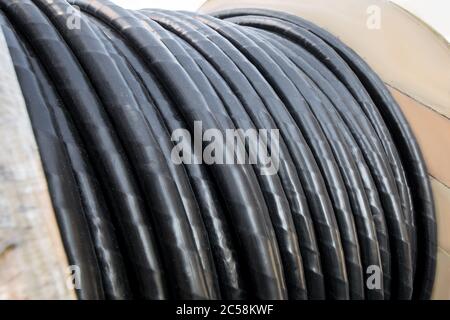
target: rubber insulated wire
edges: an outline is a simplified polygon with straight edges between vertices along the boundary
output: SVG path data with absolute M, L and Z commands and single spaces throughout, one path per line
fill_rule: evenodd
M 261 127 L 260 115 L 253 114 L 250 118 L 246 111 L 252 112 L 252 107 L 257 103 L 261 104 L 263 102 L 255 94 L 249 95 L 249 93 L 254 91 L 247 79 L 240 74 L 237 69 L 226 56 L 214 46 L 202 46 L 203 42 L 195 40 L 201 40 L 201 33 L 196 33 L 195 37 L 182 33 L 178 33 L 177 30 L 181 30 L 180 25 L 187 31 L 190 27 L 179 20 L 175 21 L 172 16 L 167 16 L 160 12 L 150 11 L 145 11 L 147 15 L 182 38 L 186 41 L 185 48 L 189 51 L 190 55 L 195 57 L 196 62 L 214 86 L 225 103 L 233 121 L 240 128 L 244 129 L 253 127 L 252 121 Z M 293 191 L 285 193 L 293 210 L 289 210 L 293 215 L 294 223 L 300 224 L 301 230 L 297 234 L 305 235 L 300 242 L 300 248 L 303 244 L 302 256 L 305 251 L 307 258 L 308 258 L 308 252 L 317 252 L 316 246 L 314 238 L 310 239 L 313 235 L 310 219 L 304 199 L 304 195 L 299 184 L 298 179 L 290 161 L 286 161 L 284 156 L 285 150 L 284 143 L 282 143 L 280 157 L 281 162 L 279 175 L 285 191 Z M 308 286 L 308 292 L 310 296 L 323 296 L 323 291 L 319 292 L 323 286 L 321 279 L 320 266 L 317 259 L 317 253 L 314 255 L 309 255 L 312 259 L 306 268 L 311 268 L 311 272 L 315 273 L 315 286 Z M 199 53 L 203 53 L 206 55 L 221 54 L 225 60 L 221 60 L 217 59 L 218 64 L 211 60 L 211 65 L 202 58 Z M 291 222 L 285 227 L 281 225 L 276 232 L 285 232 L 286 227 L 292 230 Z M 291 231 L 289 237 L 296 241 L 297 235 Z M 287 277 L 289 277 L 289 266 L 286 266 L 285 272 Z M 280 238 L 279 243 L 281 248 L 285 245 Z M 242 102 L 238 100 L 233 91 L 237 93 Z M 224 81 L 224 79 L 229 80 L 229 88 Z M 217 71 L 224 71 L 223 75 L 218 74 Z M 210 66 L 217 66 L 216 71 Z M 188 43 L 194 47 L 187 46 Z M 300 187 L 299 192 L 295 191 Z M 293 179 L 297 183 L 293 184 Z M 299 244 L 294 244 L 294 248 Z M 309 266 L 310 263 L 315 265 Z M 194 49 L 198 49 L 198 53 Z M 305 274 L 309 271 L 305 270 Z M 269 126 L 274 126 L 273 123 Z M 226 62 L 221 64 L 222 61 Z M 278 192 L 279 195 L 283 194 Z
M 199 32 L 204 34 L 227 54 L 236 64 L 253 85 L 264 102 L 267 109 L 276 122 L 277 127 L 280 128 L 281 132 L 287 134 L 289 138 L 285 140 L 296 163 L 298 172 L 304 174 L 304 184 L 307 191 L 311 191 L 310 198 L 317 201 L 310 201 L 310 206 L 315 210 L 312 212 L 317 213 L 315 221 L 321 233 L 318 240 L 322 246 L 326 247 L 327 256 L 322 256 L 325 258 L 332 257 L 333 251 L 337 254 L 330 260 L 325 260 L 324 268 L 326 268 L 325 276 L 336 279 L 329 282 L 328 296 L 335 298 L 344 298 L 348 297 L 348 287 L 345 268 L 342 251 L 335 218 L 332 212 L 331 202 L 325 189 L 325 185 L 323 181 L 316 162 L 309 148 L 283 103 L 278 97 L 270 85 L 269 86 L 257 69 L 243 57 L 241 52 L 219 34 L 215 31 L 199 22 L 189 21 L 199 28 Z
M 57 13 L 67 12 L 69 4 L 64 1 L 57 1 L 50 5 L 43 5 L 42 1 L 37 1 L 69 44 L 96 90 L 122 139 L 126 141 L 124 145 L 130 160 L 137 173 L 143 189 L 149 202 L 155 206 L 152 210 L 152 217 L 156 224 L 163 231 L 157 235 L 165 235 L 159 242 L 165 253 L 162 257 L 167 258 L 166 268 L 173 268 L 172 273 L 176 282 L 179 286 L 177 290 L 180 297 L 209 298 L 218 298 L 214 267 L 203 223 L 196 208 L 191 208 L 197 203 L 189 203 L 189 194 L 178 194 L 176 182 L 172 177 L 167 164 L 163 154 L 170 154 L 170 149 L 162 151 L 155 136 L 162 138 L 167 135 L 156 130 L 161 128 L 150 128 L 130 91 L 124 91 L 127 85 L 115 63 L 109 56 L 106 50 L 86 21 L 82 18 L 80 29 L 73 29 L 65 28 L 67 17 Z M 180 264 L 173 264 L 174 257 L 186 260 Z M 157 190 L 168 190 L 163 193 L 164 197 L 158 194 Z M 177 178 L 180 180 L 184 177 L 178 172 Z M 190 188 L 184 187 L 184 192 L 191 192 Z M 182 199 L 186 199 L 187 204 L 183 204 Z M 83 37 L 78 36 L 82 29 Z
M 241 245 L 245 253 L 252 284 L 257 297 L 263 299 L 282 299 L 288 297 L 278 248 L 275 235 L 266 204 L 252 168 L 248 165 L 230 166 L 213 165 L 213 173 L 220 186 L 226 200 Z M 172 94 L 180 112 L 187 122 L 192 130 L 195 121 L 201 120 L 203 125 L 203 133 L 208 129 L 217 129 L 221 131 L 225 129 L 223 119 L 217 118 L 210 108 L 196 85 L 163 43 L 161 39 L 144 26 L 142 22 L 124 9 L 113 5 L 106 6 L 104 2 L 76 1 L 76 4 L 105 22 L 125 37 L 134 48 L 139 51 L 154 72 L 158 73 L 160 81 Z M 177 77 L 171 77 L 177 73 Z
M 214 294 L 217 299 L 220 295 L 214 265 L 210 257 L 211 253 L 205 227 L 202 220 L 198 215 L 199 211 L 196 200 L 183 167 L 174 165 L 170 160 L 170 157 L 166 157 L 166 160 L 175 182 L 182 195 L 182 200 L 185 204 L 186 211 L 189 211 L 190 215 L 194 215 L 189 223 L 191 226 L 193 234 L 198 236 L 197 242 L 203 242 L 203 259 L 205 259 L 206 267 L 210 268 L 208 272 L 210 278 L 208 280 L 213 288 Z M 126 63 L 117 53 L 110 43 L 105 41 L 105 48 L 115 62 L 137 102 L 145 119 L 151 126 L 155 132 L 155 136 L 161 146 L 162 152 L 165 156 L 170 155 L 172 144 L 169 138 L 169 134 L 152 101 L 148 99 L 141 87 L 139 82 L 137 82 Z M 104 37 L 100 31 L 97 36 Z
M 409 190 L 414 190 L 413 204 L 415 213 L 411 218 L 411 223 L 415 223 L 420 230 L 414 234 L 417 238 L 416 270 L 414 282 L 415 284 L 414 297 L 421 299 L 430 299 L 433 284 L 436 266 L 437 237 L 436 222 L 434 211 L 434 204 L 429 180 L 427 176 L 427 172 L 420 149 L 408 123 L 398 105 L 382 81 L 356 53 L 328 32 L 298 17 L 290 15 L 271 12 L 268 16 L 279 16 L 303 26 L 323 39 L 339 53 L 361 80 L 377 106 L 398 148 L 402 163 L 406 171 L 406 178 L 411 186 Z
M 297 236 L 289 206 L 289 204 L 277 174 L 264 174 L 264 168 L 261 164 L 264 159 L 258 159 L 255 170 L 267 204 L 276 235 L 281 257 L 283 261 L 285 275 L 288 288 L 289 296 L 295 299 L 306 299 L 306 291 L 302 263 Z M 230 100 L 231 97 L 226 95 L 227 91 L 223 88 L 214 88 L 212 84 L 208 79 L 206 75 L 220 77 L 208 64 L 203 64 L 203 69 L 200 69 L 195 59 L 199 60 L 199 56 L 192 50 L 190 55 L 193 59 L 196 65 L 191 64 L 187 65 L 181 58 L 189 54 L 182 45 L 173 45 L 169 48 L 173 54 L 179 58 L 183 66 L 194 80 L 196 75 L 203 74 L 203 81 L 196 81 L 210 106 L 217 106 L 215 110 L 216 114 L 224 114 L 225 118 L 231 120 L 227 114 L 227 110 L 236 110 L 238 106 L 235 99 Z M 241 121 L 246 118 L 235 118 L 237 123 L 230 123 L 227 128 L 234 128 L 235 124 L 242 130 L 254 129 L 254 127 L 249 125 L 248 121 Z M 162 27 L 154 29 L 166 38 L 173 39 Z M 257 150 L 258 146 L 254 141 L 248 148 Z M 216 87 L 225 82 L 221 81 L 215 81 Z M 264 141 L 261 143 L 268 143 L 268 141 Z M 220 93 L 220 97 L 216 95 Z
M 277 175 L 270 175 L 262 173 L 263 167 L 257 168 L 259 171 L 257 175 L 261 189 L 265 198 L 277 238 L 282 260 L 285 267 L 284 272 L 288 286 L 288 290 L 293 298 L 301 299 L 306 297 L 306 292 L 304 286 L 304 279 L 301 258 L 299 251 L 297 238 L 292 219 L 288 203 L 283 191 Z M 203 94 L 209 106 L 215 107 L 213 110 L 215 114 L 224 115 L 226 129 L 234 129 L 235 127 L 226 113 L 223 103 L 226 102 L 225 98 L 217 96 L 215 90 L 202 71 L 195 62 L 194 58 L 191 60 L 184 57 L 193 55 L 188 55 L 184 48 L 166 31 L 162 28 L 155 25 L 151 25 L 154 29 L 162 38 L 173 55 L 180 61 L 180 65 L 184 68 Z M 256 148 L 259 146 L 255 145 L 248 148 Z M 235 107 L 232 103 L 228 108 Z M 245 126 L 240 129 L 247 130 Z M 143 21 L 151 21 L 142 18 Z M 290 289 L 289 284 L 293 286 Z
M 373 265 L 380 266 L 381 261 L 375 229 L 369 205 L 361 177 L 357 169 L 357 165 L 350 151 L 358 148 L 349 131 L 344 130 L 346 127 L 339 115 L 334 111 L 331 103 L 328 99 L 312 81 L 285 56 L 281 51 L 277 50 L 278 46 L 269 46 L 265 44 L 269 39 L 260 36 L 253 32 L 245 30 L 245 33 L 260 47 L 277 60 L 279 65 L 290 78 L 305 98 L 312 111 L 318 120 L 330 144 L 343 177 L 346 188 L 352 208 L 360 247 L 362 263 L 365 269 Z M 381 287 L 377 290 L 371 290 L 366 288 L 367 299 L 383 299 L 383 288 Z M 366 276 L 363 281 L 367 281 Z
M 253 64 L 257 65 L 259 70 L 272 86 L 286 106 L 285 110 L 293 117 L 296 125 L 303 134 L 315 157 L 320 168 L 324 174 L 325 181 L 333 202 L 344 251 L 351 298 L 360 299 L 364 297 L 363 283 L 358 241 L 347 195 L 343 185 L 343 181 L 328 143 L 314 116 L 310 113 L 305 101 L 293 84 L 283 73 L 276 63 L 250 40 L 244 36 L 231 25 L 210 18 L 200 17 L 202 21 L 225 37 L 237 47 Z M 301 115 L 296 107 L 299 103 L 301 107 Z
M 364 186 L 364 192 L 359 194 L 358 198 L 363 197 L 358 201 L 363 201 L 362 208 L 365 209 L 365 196 L 367 198 L 371 216 L 366 216 L 362 217 L 368 232 L 367 236 L 369 241 L 373 241 L 373 237 L 371 229 L 372 219 L 377 234 L 375 240 L 379 248 L 382 265 L 383 277 L 384 297 L 388 298 L 390 294 L 390 254 L 387 228 L 377 190 L 375 186 L 367 163 L 366 163 L 361 150 L 357 144 L 359 137 L 368 133 L 358 133 L 353 136 L 351 135 L 352 131 L 345 122 L 345 113 L 342 119 L 339 114 L 339 106 L 349 106 L 352 102 L 351 97 L 345 96 L 346 90 L 338 90 L 340 82 L 335 81 L 332 86 L 328 79 L 333 79 L 333 75 L 329 74 L 323 75 L 316 70 L 326 73 L 318 61 L 313 61 L 312 55 L 308 61 L 301 55 L 309 56 L 307 52 L 299 52 L 301 48 L 282 38 L 272 33 L 265 33 L 260 30 L 260 34 L 266 41 L 271 42 L 278 48 L 284 52 L 289 59 L 307 75 L 320 89 L 317 93 L 321 95 L 321 91 L 325 94 L 333 104 L 326 103 L 327 110 L 333 118 L 333 122 L 339 123 L 338 128 L 341 129 L 346 141 L 350 144 L 350 151 L 359 172 L 359 176 Z M 358 127 L 358 118 L 350 118 L 353 128 Z M 361 147 L 370 150 L 372 145 L 370 143 Z M 329 100 L 323 97 L 323 101 L 327 102 Z M 363 232 L 358 227 L 357 232 Z M 359 219 L 355 222 L 361 223 Z M 369 295 L 374 292 L 368 292 Z M 344 175 L 347 173 L 343 170 Z M 335 142 L 339 145 L 340 142 Z
M 145 11 L 147 15 L 172 32 L 186 41 L 186 49 L 190 51 L 192 56 L 197 57 L 196 61 L 226 103 L 228 111 L 236 126 L 243 129 L 249 128 L 254 124 L 261 128 L 276 127 L 272 119 L 265 113 L 255 113 L 255 106 L 259 105 L 263 107 L 263 103 L 247 79 L 239 71 L 234 63 L 216 46 L 201 40 L 206 40 L 202 33 L 196 31 L 181 19 L 175 19 L 173 15 L 168 16 L 161 12 Z M 291 214 L 297 229 L 297 234 L 300 238 L 299 245 L 303 259 L 303 265 L 306 277 L 311 280 L 307 282 L 309 298 L 315 299 L 324 298 L 323 278 L 317 248 L 316 240 L 313 231 L 312 223 L 302 188 L 291 159 L 286 150 L 285 143 L 281 140 L 280 151 L 280 165 L 279 176 L 291 209 Z M 185 29 L 190 33 L 178 32 Z M 217 59 L 207 59 L 213 55 Z M 208 62 L 200 55 L 204 54 Z M 214 71 L 211 66 L 215 67 Z M 218 72 L 222 72 L 221 76 Z
M 221 289 L 222 297 L 226 299 L 241 299 L 247 297 L 242 271 L 237 256 L 234 240 L 222 206 L 223 199 L 218 195 L 213 182 L 210 176 L 203 166 L 194 164 L 185 166 L 190 178 L 208 233 L 212 252 L 214 256 Z M 126 62 L 134 75 L 135 80 L 129 78 L 129 86 L 135 91 L 147 90 L 149 100 L 153 101 L 166 125 L 172 132 L 177 129 L 186 127 L 185 123 L 181 120 L 167 94 L 158 84 L 154 77 L 138 58 L 113 31 L 96 19 L 91 18 L 104 32 L 105 36 L 112 40 L 108 48 L 112 56 L 118 61 Z M 139 82 L 141 87 L 133 82 Z M 149 121 L 153 120 L 147 116 Z
M 359 101 L 363 102 L 363 108 L 376 124 L 375 128 L 380 136 L 386 150 L 386 156 L 390 159 L 393 172 L 401 196 L 402 206 L 410 230 L 410 237 L 414 234 L 412 229 L 414 224 L 412 219 L 411 200 L 408 188 L 405 185 L 405 175 L 399 162 L 400 161 L 396 150 L 393 146 L 392 139 L 389 135 L 382 120 L 373 103 L 366 93 L 364 88 L 360 87 L 358 91 L 355 85 L 357 85 L 359 80 L 352 79 L 352 73 L 346 73 L 347 81 L 353 85 L 349 87 L 350 91 L 353 91 Z M 317 46 L 319 50 L 315 51 L 319 56 L 333 55 L 333 52 L 328 50 L 327 46 L 321 46 Z M 331 66 L 338 70 L 347 68 L 345 64 L 339 65 L 339 59 L 337 59 L 337 63 L 332 64 Z M 308 39 L 314 39 L 314 35 L 313 35 L 299 31 L 300 32 L 308 44 Z M 365 105 L 369 106 L 371 108 L 364 108 Z M 299 26 L 303 28 L 305 26 L 301 25 Z M 319 42 L 316 44 L 320 44 L 320 40 Z
M 232 112 L 237 112 L 237 106 L 239 105 L 239 101 L 231 95 L 231 91 L 226 89 L 226 86 L 222 83 L 219 75 L 213 72 L 210 68 L 204 69 L 203 70 L 207 76 L 211 79 L 212 83 L 217 87 L 216 91 L 220 94 L 222 99 L 227 102 L 228 108 L 231 106 L 235 106 L 229 110 Z M 235 122 L 240 122 L 240 128 L 244 128 L 249 125 L 243 120 L 249 117 L 243 112 L 241 112 L 236 114 L 233 118 Z M 296 240 L 296 235 L 291 233 L 293 240 Z M 201 60 L 197 60 L 197 63 L 201 63 Z M 299 295 L 299 293 L 294 293 L 294 295 Z M 251 120 L 244 120 L 249 121 Z M 192 53 L 195 54 L 195 52 Z M 289 208 L 286 209 L 289 210 Z M 185 48 L 188 49 L 190 48 Z M 289 220 L 289 216 L 288 217 Z
M 389 130 L 385 129 L 384 132 L 393 132 L 393 137 L 399 150 L 403 165 L 407 169 L 406 173 L 409 184 L 418 191 L 419 196 L 414 198 L 414 204 L 417 217 L 405 215 L 410 220 L 409 229 L 414 230 L 415 219 L 422 222 L 417 226 L 423 230 L 416 236 L 422 236 L 423 242 L 414 240 L 416 233 L 412 232 L 413 249 L 416 242 L 421 246 L 417 254 L 425 258 L 420 259 L 416 258 L 418 272 L 415 273 L 415 282 L 418 287 L 416 298 L 429 298 L 431 293 L 430 289 L 435 270 L 436 240 L 435 220 L 430 188 L 421 154 L 416 141 L 405 119 L 398 106 L 382 82 L 354 52 L 329 33 L 300 18 L 282 13 L 251 9 L 244 12 L 220 13 L 221 17 L 247 14 L 268 16 L 285 20 L 293 23 L 308 30 L 313 34 L 318 35 L 336 50 L 365 84 L 373 99 L 377 103 L 379 112 L 386 122 Z M 340 76 L 344 83 L 349 84 L 341 72 Z M 377 118 L 377 114 L 371 113 L 372 117 Z M 382 129 L 377 131 L 383 133 Z
M 404 299 L 410 299 L 412 291 L 412 255 L 407 226 L 406 219 L 403 213 L 394 178 L 388 167 L 388 160 L 382 158 L 377 161 L 386 167 L 388 174 L 384 175 L 385 179 L 379 179 L 379 184 L 386 184 L 381 195 L 386 207 L 387 219 L 388 225 L 391 229 L 391 248 L 398 256 L 398 264 L 394 265 L 395 279 L 398 279 L 399 285 L 392 289 L 398 291 L 398 297 Z M 364 95 L 364 90 L 358 79 L 354 75 L 350 69 L 338 55 L 320 39 L 289 22 L 285 22 L 279 19 L 269 19 L 262 17 L 250 17 L 244 18 L 234 18 L 234 22 L 236 19 L 247 20 L 243 24 L 262 27 L 293 38 L 300 42 L 304 45 L 306 43 L 306 48 L 312 51 L 322 59 L 326 60 L 329 64 L 334 63 L 335 69 L 348 69 L 345 75 L 353 88 L 356 95 Z M 373 110 L 373 108 L 368 108 L 367 99 L 360 104 L 368 109 Z
M 106 0 L 0 0 L 0 21 L 27 106 L 69 262 L 81 270 L 81 290 L 76 290 L 80 299 L 127 299 L 133 297 L 151 299 L 392 299 L 429 298 L 434 279 L 436 248 L 436 224 L 430 187 L 420 150 L 400 109 L 376 74 L 351 50 L 332 35 L 305 20 L 283 13 L 257 9 L 242 9 L 217 13 L 215 17 L 191 13 L 156 10 L 127 11 Z M 240 156 L 247 160 L 256 151 L 255 163 L 222 164 L 203 160 L 203 149 L 210 148 L 212 130 L 226 136 L 231 130 L 235 144 L 244 148 Z M 178 163 L 172 159 L 182 143 L 190 148 L 191 162 Z M 261 148 L 276 159 L 276 172 L 269 172 Z M 256 142 L 245 134 L 264 130 L 276 131 L 276 136 L 261 135 Z M 237 159 L 238 155 L 226 147 L 225 158 Z M 204 142 L 190 141 L 200 137 Z

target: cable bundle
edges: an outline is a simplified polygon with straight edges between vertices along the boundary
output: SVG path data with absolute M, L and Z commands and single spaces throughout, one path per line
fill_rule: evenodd
M 431 191 L 420 150 L 400 109 L 380 79 L 361 58 L 332 35 L 305 20 L 283 13 L 252 9 L 221 12 L 213 16 L 157 10 L 128 11 L 104 0 L 0 0 L 0 23 L 16 69 L 40 151 L 48 184 L 69 261 L 80 268 L 81 286 L 77 293 L 83 299 L 167 298 L 196 299 L 429 299 L 434 279 L 436 247 L 436 225 Z M 279 172 L 265 176 L 259 164 L 175 164 L 170 157 L 174 146 L 170 133 L 181 128 L 193 132 L 195 121 L 201 121 L 204 129 L 279 129 Z M 381 278 L 370 287 L 370 276 L 379 269 Z M 79 17 L 76 28 L 67 21 Z M 74 7 L 81 10 L 80 16 L 73 15 Z

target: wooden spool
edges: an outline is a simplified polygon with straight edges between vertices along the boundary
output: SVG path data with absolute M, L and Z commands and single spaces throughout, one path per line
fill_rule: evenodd
M 208 0 L 199 11 L 205 13 L 226 9 L 251 7 L 278 10 L 297 15 L 313 22 L 334 34 L 364 58 L 383 79 L 402 108 L 415 133 L 423 152 L 429 172 L 435 199 L 438 224 L 438 258 L 437 275 L 433 295 L 433 299 L 450 299 L 450 206 L 450 46 L 447 40 L 418 18 L 389 1 L 374 0 Z M 53 211 L 37 147 L 24 102 L 4 37 L 0 30 L 0 278 L 0 299 L 75 299 L 74 291 L 70 289 L 68 265 Z M 369 20 L 379 10 L 380 18 L 380 28 L 371 28 Z

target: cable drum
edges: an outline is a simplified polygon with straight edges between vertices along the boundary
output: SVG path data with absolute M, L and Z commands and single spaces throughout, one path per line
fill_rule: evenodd
M 7 42 L 35 134 L 61 234 L 70 264 L 80 267 L 82 278 L 77 294 L 82 299 L 328 299 L 430 299 L 434 280 L 436 251 L 436 224 L 431 190 L 420 149 L 405 118 L 384 84 L 360 57 L 331 34 L 305 20 L 284 13 L 257 9 L 243 9 L 220 12 L 209 16 L 194 13 L 148 9 L 136 11 L 123 9 L 106 0 L 0 0 L 0 26 Z M 227 146 L 224 152 L 225 163 L 219 163 L 219 149 L 214 149 L 215 162 L 205 158 L 206 151 L 232 132 L 233 144 L 243 147 L 244 161 Z M 191 161 L 175 161 L 173 155 L 181 143 L 188 151 Z

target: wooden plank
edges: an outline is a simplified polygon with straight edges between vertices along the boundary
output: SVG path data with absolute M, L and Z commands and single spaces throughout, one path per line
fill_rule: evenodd
M 433 292 L 432 298 L 435 300 L 450 300 L 450 254 L 446 253 L 443 249 L 439 248 L 438 251 L 437 267 L 436 274 L 436 280 Z
M 75 299 L 74 293 L 66 284 L 67 261 L 60 237 L 36 143 L 20 88 L 3 34 L 0 28 L 0 190 L 0 299 Z
M 426 162 L 428 172 L 435 178 L 450 188 L 450 119 L 440 114 L 427 106 L 424 105 L 396 89 L 391 89 L 392 94 L 402 109 L 417 139 L 420 146 Z

